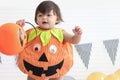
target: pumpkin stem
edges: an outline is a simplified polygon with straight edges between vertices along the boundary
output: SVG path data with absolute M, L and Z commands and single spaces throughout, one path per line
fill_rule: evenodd
M 29 22 L 24 22 L 28 24 L 29 24 L 35 29 L 36 35 L 37 37 L 37 32 L 36 28 L 33 24 Z

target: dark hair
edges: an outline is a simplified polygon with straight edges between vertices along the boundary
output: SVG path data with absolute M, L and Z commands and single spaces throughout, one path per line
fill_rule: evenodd
M 63 20 L 61 16 L 60 8 L 56 5 L 58 4 L 56 4 L 52 1 L 42 1 L 44 2 L 40 3 L 36 9 L 35 14 L 35 21 L 37 25 L 37 15 L 40 11 L 42 14 L 45 14 L 51 11 L 52 9 L 54 13 L 55 14 L 56 14 L 58 18 L 59 22 L 57 23 L 56 24 L 60 23 L 60 21 L 64 21 Z

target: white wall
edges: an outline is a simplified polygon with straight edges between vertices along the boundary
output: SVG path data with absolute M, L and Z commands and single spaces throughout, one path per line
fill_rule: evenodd
M 114 71 L 120 67 L 120 54 L 118 54 L 120 51 L 120 47 L 118 46 L 117 56 L 116 58 L 115 65 L 112 64 L 110 59 L 103 44 L 103 40 L 116 39 L 120 39 L 120 30 L 119 32 L 120 24 L 120 1 L 118 0 L 52 0 L 54 1 L 58 4 L 61 9 L 62 14 L 64 21 L 64 23 L 59 24 L 59 26 L 65 29 L 71 33 L 72 33 L 72 28 L 77 25 L 81 26 L 82 30 L 83 28 L 83 33 L 81 42 L 78 44 L 91 43 L 92 43 L 92 49 L 90 57 L 89 66 L 87 70 L 80 57 L 75 49 L 74 48 L 75 54 L 75 63 L 73 67 L 69 73 L 67 74 L 74 77 L 78 80 L 85 80 L 88 74 L 94 71 L 101 71 L 106 73 L 106 74 L 114 72 Z M 16 20 L 23 19 L 32 23 L 35 25 L 34 18 L 34 13 L 35 9 L 37 6 L 42 0 L 0 0 L 0 25 L 7 22 L 15 22 Z M 21 76 L 19 80 L 21 80 L 22 77 L 26 79 L 26 75 L 22 74 L 16 66 L 15 67 L 14 61 L 14 57 L 6 56 L 2 54 L 1 55 L 3 64 L 0 64 L 0 77 L 5 80 L 9 80 L 8 79 L 11 78 L 10 80 L 14 80 L 18 77 Z M 31 27 L 32 26 L 26 25 L 25 28 L 26 29 Z M 4 77 L 7 75 L 8 75 L 8 77 Z

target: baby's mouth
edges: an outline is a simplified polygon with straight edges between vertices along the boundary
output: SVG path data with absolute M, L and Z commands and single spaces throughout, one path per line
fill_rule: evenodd
M 44 21 L 43 20 L 42 24 L 48 24 L 48 22 Z

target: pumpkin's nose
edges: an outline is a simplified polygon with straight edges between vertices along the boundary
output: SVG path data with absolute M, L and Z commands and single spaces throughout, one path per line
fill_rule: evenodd
M 41 57 L 40 56 L 39 61 L 41 61 L 48 62 L 47 58 L 44 52 Z

